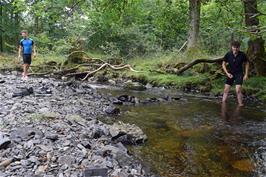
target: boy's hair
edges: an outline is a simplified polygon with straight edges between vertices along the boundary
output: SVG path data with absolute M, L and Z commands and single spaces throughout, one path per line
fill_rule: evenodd
M 234 47 L 239 48 L 241 44 L 240 43 L 239 41 L 233 41 L 232 43 L 231 41 L 231 46 Z
M 28 34 L 28 31 L 27 30 L 23 30 L 19 33 L 21 34 L 24 33 Z

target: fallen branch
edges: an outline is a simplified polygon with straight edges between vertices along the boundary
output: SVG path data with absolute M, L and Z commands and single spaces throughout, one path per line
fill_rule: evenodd
M 219 57 L 221 58 L 211 59 L 197 59 L 192 62 L 187 64 L 181 68 L 176 72 L 177 75 L 181 74 L 185 71 L 197 64 L 202 63 L 218 63 L 223 61 L 223 57 Z
M 65 76 L 74 76 L 87 74 L 86 75 L 82 80 L 84 81 L 85 80 L 91 75 L 101 70 L 106 67 L 109 67 L 114 70 L 119 70 L 127 68 L 131 71 L 136 72 L 142 72 L 140 71 L 134 70 L 129 64 L 123 65 L 124 66 L 118 65 L 115 66 L 108 63 L 105 63 L 103 64 L 98 68 L 95 70 L 90 72 L 90 71 L 75 73 L 70 73 Z
M 88 58 L 89 58 L 88 54 L 86 52 L 79 50 L 81 51 L 74 51 L 70 53 L 67 57 L 68 58 L 74 54 L 79 53 L 85 54 Z

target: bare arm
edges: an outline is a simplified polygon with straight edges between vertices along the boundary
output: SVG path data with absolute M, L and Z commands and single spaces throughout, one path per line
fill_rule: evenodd
M 244 80 L 247 80 L 248 78 L 249 66 L 249 64 L 248 60 L 245 64 L 245 69 Z
M 229 78 L 230 78 L 234 77 L 227 71 L 226 65 L 226 62 L 224 61 L 223 60 L 222 67 L 223 69 L 226 74 Z
M 19 59 L 21 56 L 22 47 L 23 46 L 19 45 L 18 54 Z
M 36 54 L 36 47 L 34 43 L 33 48 L 33 55 L 35 58 Z

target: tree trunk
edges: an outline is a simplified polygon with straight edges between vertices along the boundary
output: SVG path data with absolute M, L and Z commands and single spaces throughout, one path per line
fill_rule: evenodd
M 0 36 L 0 52 L 3 52 L 3 44 L 4 40 L 3 42 L 4 38 L 3 40 L 3 34 L 4 32 L 2 28 L 3 28 L 3 6 L 0 2 L 0 18 L 1 16 L 0 21 L 0 28 L 1 26 L 0 33 L 1 31 Z
M 188 42 L 187 49 L 193 48 L 197 46 L 198 42 L 199 35 L 200 19 L 200 10 L 201 4 L 200 0 L 189 0 L 189 16 L 190 24 L 188 36 Z
M 254 66 L 256 74 L 259 76 L 266 76 L 266 55 L 264 45 L 265 41 L 264 41 L 259 33 L 260 32 L 259 27 L 259 19 L 258 19 L 256 14 L 258 14 L 257 5 L 257 0 L 243 0 L 244 5 L 245 19 L 245 23 L 248 30 L 252 36 L 248 42 L 248 47 L 247 54 L 249 59 Z

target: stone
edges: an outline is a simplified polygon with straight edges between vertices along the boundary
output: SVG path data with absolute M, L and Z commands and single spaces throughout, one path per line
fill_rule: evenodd
M 75 158 L 73 156 L 67 155 L 63 155 L 65 156 L 60 156 L 58 159 L 58 161 L 60 165 L 64 165 L 65 164 L 69 167 L 73 164 L 75 163 Z
M 27 96 L 33 94 L 33 92 L 34 92 L 32 87 L 28 88 L 24 88 L 21 92 L 13 93 L 12 97 L 22 97 Z
M 3 134 L 0 132 L 0 150 L 3 149 L 9 148 L 8 147 L 10 143 L 11 145 L 11 140 Z
M 12 158 L 4 160 L 0 163 L 0 170 L 2 168 L 6 168 L 8 166 L 12 163 L 14 159 Z
M 54 141 L 58 140 L 58 138 L 59 138 L 57 134 L 48 134 L 47 136 L 46 134 L 46 138 L 51 140 Z
M 125 124 L 121 122 L 117 123 L 113 123 L 115 124 L 109 126 L 109 131 L 112 137 L 113 142 L 114 141 L 121 142 L 125 144 L 140 144 L 144 143 L 147 139 L 147 137 L 141 129 L 135 125 Z
M 112 106 L 107 106 L 109 107 L 106 107 L 104 111 L 108 114 L 111 115 L 116 115 L 120 113 L 120 109 L 116 107 Z
M 138 82 L 128 82 L 125 84 L 125 88 L 128 89 L 133 90 L 142 91 L 146 90 L 146 87 L 145 86 Z
M 36 136 L 37 135 L 41 137 L 43 137 L 43 133 L 39 130 L 29 127 L 19 127 L 15 129 L 11 131 L 11 132 L 10 136 L 11 140 L 15 140 L 19 139 L 24 140 L 28 140 Z
M 91 168 L 87 168 L 84 172 L 84 177 L 89 177 L 96 176 L 107 177 L 108 171 L 108 169 L 106 168 L 101 168 L 93 167 L 89 167 Z
M 41 165 L 39 166 L 38 167 L 36 171 L 35 170 L 35 175 L 39 175 L 44 173 L 48 167 L 48 165 Z
M 249 172 L 251 172 L 255 170 L 255 166 L 253 162 L 249 159 L 240 159 L 242 160 L 235 161 L 232 165 L 232 167 L 240 171 Z
M 87 141 L 83 141 L 81 144 L 87 149 L 91 149 L 91 143 Z

